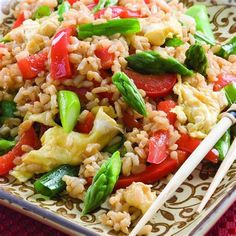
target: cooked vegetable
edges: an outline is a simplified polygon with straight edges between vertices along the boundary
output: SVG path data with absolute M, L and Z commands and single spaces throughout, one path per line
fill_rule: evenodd
M 140 12 L 139 10 L 132 10 L 125 8 L 127 7 L 119 6 L 113 6 L 108 8 L 112 10 L 112 18 L 120 17 L 121 18 L 139 18 L 143 17 Z M 105 8 L 99 11 L 94 15 L 95 19 L 98 19 L 102 17 L 105 13 L 107 9 L 107 8 Z
M 175 58 L 171 57 L 162 57 L 158 52 L 154 51 L 145 51 L 147 52 L 142 52 L 126 57 L 126 59 L 128 62 L 128 66 L 132 69 L 142 74 L 154 74 L 177 73 L 184 76 L 189 76 L 193 75 L 193 72 L 177 61 Z
M 92 112 L 88 112 L 88 114 L 87 114 L 85 119 L 84 122 L 78 122 L 75 128 L 76 131 L 82 133 L 86 133 L 86 134 L 90 133 L 91 129 L 92 130 L 94 123 L 95 118 Z
M 22 146 L 25 145 L 27 145 L 33 148 L 38 148 L 40 143 L 36 134 L 33 128 L 31 126 L 31 128 L 25 131 L 20 138 L 19 142 L 16 145 L 13 149 L 6 154 L 0 157 L 0 175 L 2 175 L 6 174 L 11 170 L 12 170 L 15 165 L 14 162 L 13 162 L 15 158 L 23 155 L 24 153 L 23 149 L 22 151 Z
M 38 7 L 36 11 L 34 13 L 32 17 L 32 19 L 39 19 L 45 16 L 50 16 L 51 12 L 50 8 L 47 6 L 42 6 Z
M 177 104 L 172 100 L 167 100 L 159 102 L 158 106 L 157 107 L 158 110 L 164 111 L 167 115 L 168 121 L 169 119 L 170 124 L 174 125 L 177 119 L 177 115 L 171 111 L 172 109 L 176 107 Z
M 120 141 L 115 143 L 111 145 L 106 146 L 103 150 L 105 152 L 113 153 L 117 151 L 121 148 L 124 143 L 125 139 L 123 135 L 122 136 L 118 136 L 120 137 Z
M 220 50 L 214 54 L 216 54 L 216 55 L 226 59 L 231 55 L 236 54 L 236 36 L 235 36 L 228 41 L 228 42 L 221 46 Z
M 138 89 L 141 89 L 145 91 L 147 96 L 154 98 L 162 97 L 166 96 L 172 92 L 173 88 L 176 83 L 177 79 L 177 75 L 173 74 L 153 75 L 144 75 L 127 69 L 127 70 L 123 71 L 127 74 L 127 76 L 133 80 Z
M 152 164 L 146 167 L 145 171 L 138 174 L 133 174 L 129 176 L 120 176 L 115 186 L 115 189 L 124 188 L 125 188 L 130 185 L 134 182 L 142 182 L 146 184 L 154 183 L 155 182 L 172 173 L 176 171 L 183 163 L 187 158 L 188 154 L 185 152 L 177 150 L 177 154 L 178 154 L 176 159 L 173 159 L 169 157 L 167 158 L 161 163 L 157 165 L 156 164 Z M 92 180 L 93 179 L 89 178 L 87 180 L 88 184 L 91 184 Z
M 16 111 L 16 103 L 13 101 L 4 100 L 0 102 L 0 111 L 1 116 L 0 118 L 2 122 L 2 119 L 13 117 L 15 116 L 14 114 Z
M 218 74 L 218 79 L 214 84 L 214 88 L 213 86 L 214 91 L 218 91 L 220 90 L 229 84 L 233 82 L 236 82 L 236 77 L 235 75 L 227 74 L 220 74 L 219 76 Z
M 65 1 L 60 5 L 58 7 L 58 12 L 59 18 L 58 19 L 59 21 L 63 21 L 64 20 L 63 15 L 63 14 L 69 10 L 70 8 L 70 3 Z
M 80 25 L 77 27 L 78 35 L 79 39 L 83 40 L 84 39 L 92 36 L 95 35 L 99 36 L 104 35 L 108 36 L 113 35 L 117 33 L 124 34 L 130 34 L 140 32 L 141 28 L 139 21 L 135 18 L 131 18 L 133 19 L 116 19 L 110 20 L 105 23 L 99 24 L 91 24 L 93 23 Z
M 219 155 L 219 159 L 222 160 L 224 159 L 228 151 L 231 144 L 231 139 L 230 130 L 228 130 L 215 145 L 214 148 L 218 151 Z
M 69 46 L 69 37 L 72 36 L 73 32 L 73 28 L 72 27 L 68 27 L 68 28 L 62 30 L 57 33 L 54 37 L 52 41 L 51 54 L 51 63 L 50 67 L 51 77 L 56 80 L 69 79 L 72 75 L 69 59 L 68 44 Z
M 22 26 L 22 23 L 26 20 L 25 17 L 24 12 L 23 12 L 19 14 L 17 18 L 12 27 L 12 29 L 14 29 L 20 26 L 21 24 Z
M 96 58 L 97 56 L 101 61 L 101 65 L 102 69 L 107 70 L 105 69 L 110 69 L 112 67 L 114 59 L 115 59 L 115 55 L 114 53 L 110 53 L 109 51 L 109 47 L 107 48 L 102 47 L 98 47 L 95 51 Z
M 191 153 L 196 149 L 201 142 L 202 141 L 196 138 L 191 137 L 187 134 L 181 134 L 180 140 L 179 138 L 176 143 L 177 143 L 179 149 L 186 152 Z M 219 154 L 215 149 L 213 149 L 205 156 L 205 160 L 206 159 L 214 163 L 216 163 L 218 162 Z
M 17 63 L 18 66 L 21 72 L 22 77 L 26 80 L 34 79 L 38 74 L 46 69 L 45 62 L 47 59 L 47 53 L 45 52 L 40 52 L 40 53 L 33 55 L 27 57 L 19 60 Z
M 207 58 L 205 54 L 205 52 L 202 46 L 198 44 L 197 44 L 190 46 L 185 55 L 186 55 L 185 64 L 188 68 L 193 70 L 203 75 L 204 77 L 206 74 L 206 70 L 208 66 L 208 63 Z
M 123 98 L 127 104 L 139 113 L 144 116 L 148 115 L 147 114 L 145 103 L 142 97 L 134 83 L 129 78 L 125 73 L 121 72 L 118 72 L 112 76 L 112 81 L 116 86 L 120 92 Z
M 93 9 L 92 12 L 95 13 L 100 10 L 104 8 L 105 7 L 113 6 L 113 5 L 117 4 L 118 0 L 99 0 L 97 4 Z
M 186 14 L 194 18 L 196 23 L 196 29 L 202 33 L 214 43 L 215 43 L 215 40 L 214 35 L 211 28 L 207 12 L 207 9 L 205 5 L 193 5 L 193 6 L 187 9 Z
M 72 166 L 68 165 L 62 165 L 58 167 L 49 172 L 44 175 L 34 183 L 34 187 L 37 192 L 43 195 L 50 197 L 50 198 L 55 196 L 66 188 L 66 184 L 65 183 L 62 179 L 65 175 L 72 176 L 77 176 L 78 174 L 79 168 L 77 167 Z
M 96 115 L 93 128 L 89 134 L 83 134 L 71 131 L 70 133 L 65 132 L 63 128 L 59 126 L 56 126 L 47 130 L 44 134 L 41 139 L 42 143 L 42 147 L 38 150 L 33 150 L 26 154 L 22 160 L 22 164 L 18 165 L 10 174 L 17 178 L 20 182 L 24 182 L 32 177 L 34 174 L 47 172 L 63 164 L 75 165 L 79 165 L 83 160 L 83 155 L 85 151 L 88 144 L 92 143 L 96 143 L 100 144 L 98 150 L 102 150 L 120 131 L 120 128 L 116 121 L 110 117 L 100 108 Z M 26 168 L 27 166 L 33 164 L 37 164 L 38 167 L 37 172 L 33 169 Z
M 229 106 L 236 102 L 236 80 L 235 82 L 231 83 L 224 87 L 225 94 L 229 103 Z
M 197 43 L 201 43 L 200 44 L 204 42 L 205 43 L 210 45 L 213 46 L 215 45 L 215 42 L 211 40 L 211 39 L 207 37 L 203 34 L 201 32 L 197 31 L 194 36 Z
M 0 43 L 4 43 L 4 44 L 12 41 L 11 40 L 10 38 L 5 36 L 6 37 L 4 37 L 0 39 Z
M 169 132 L 165 130 L 161 130 L 157 132 L 150 138 L 149 143 L 149 151 L 148 155 L 147 162 L 154 164 L 159 164 L 163 162 L 169 155 L 169 150 L 168 146 L 169 140 Z
M 120 154 L 118 151 L 113 154 L 111 158 L 106 161 L 101 167 L 93 179 L 92 184 L 89 188 L 86 194 L 84 202 L 84 207 L 82 213 L 85 214 L 89 213 L 99 207 L 107 198 L 111 193 L 112 192 L 117 181 L 118 180 L 121 169 L 121 163 Z
M 181 39 L 175 36 L 172 38 L 167 38 L 165 42 L 164 46 L 173 47 L 177 47 L 183 45 L 184 43 Z
M 67 133 L 71 132 L 74 128 L 77 122 L 77 120 L 80 114 L 80 102 L 78 97 L 74 92 L 65 90 L 62 90 L 58 92 L 58 103 L 60 115 L 62 126 Z
M 11 141 L 3 139 L 0 139 L 0 151 L 3 155 L 4 154 L 8 151 L 13 147 L 17 144 L 16 143 L 15 141 Z

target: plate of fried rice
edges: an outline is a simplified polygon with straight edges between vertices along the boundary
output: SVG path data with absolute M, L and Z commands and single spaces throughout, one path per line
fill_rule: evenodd
M 12 208 L 72 235 L 128 235 L 178 169 L 212 129 L 228 107 L 236 101 L 236 7 L 226 2 L 201 1 L 129 0 L 30 0 L 11 1 L 0 0 L 0 199 L 0 203 Z M 236 167 L 234 163 L 201 215 L 195 212 L 227 152 L 236 133 L 234 125 L 217 143 L 200 164 L 177 191 L 142 229 L 138 235 L 204 235 L 236 198 Z

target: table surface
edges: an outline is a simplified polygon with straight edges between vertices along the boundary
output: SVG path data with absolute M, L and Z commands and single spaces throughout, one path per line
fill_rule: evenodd
M 32 235 L 37 236 L 66 236 L 66 235 L 50 227 L 36 221 L 19 213 L 9 209 L 0 205 L 0 236 L 9 236 L 13 235 L 24 236 Z M 236 201 L 223 216 L 210 231 L 206 236 L 236 236 Z

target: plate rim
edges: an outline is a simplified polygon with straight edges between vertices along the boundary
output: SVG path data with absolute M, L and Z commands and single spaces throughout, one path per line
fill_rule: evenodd
M 54 228 L 63 232 L 69 233 L 74 232 L 76 236 L 76 234 L 81 233 L 88 236 L 97 236 L 102 235 L 79 224 L 74 223 L 71 221 L 63 217 L 34 204 L 30 202 L 20 198 L 6 191 L 2 188 L 0 188 L 0 204 L 13 209 L 23 214 L 24 214 L 33 219 L 39 221 L 44 224 L 46 224 Z M 201 235 L 205 235 L 215 224 L 230 207 L 236 200 L 236 184 L 217 204 L 194 228 L 187 234 L 193 236 Z M 45 219 L 51 223 L 43 222 L 43 219 Z M 213 214 L 217 211 L 217 217 Z M 32 216 L 35 215 L 35 218 Z

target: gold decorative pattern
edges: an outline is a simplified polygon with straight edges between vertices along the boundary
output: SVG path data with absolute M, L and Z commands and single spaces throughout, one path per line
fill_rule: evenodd
M 157 212 L 150 223 L 153 225 L 152 235 L 158 236 L 181 235 L 186 235 L 193 230 L 196 225 L 217 205 L 236 184 L 236 162 L 230 169 L 205 209 L 199 216 L 194 211 L 202 199 L 212 180 L 218 167 L 208 163 L 203 163 L 193 172 L 177 191 L 175 195 L 165 203 L 161 210 Z M 35 193 L 33 186 L 34 179 L 23 184 L 18 184 L 15 179 L 9 176 L 5 177 L 0 177 L 0 187 L 5 191 L 58 215 L 67 221 L 71 221 L 86 227 L 102 235 L 108 234 L 111 235 L 117 235 L 113 230 L 100 224 L 98 220 L 98 216 L 103 213 L 108 211 L 108 207 L 104 204 L 101 209 L 89 215 L 81 216 L 82 201 L 74 199 L 63 193 L 59 197 L 52 199 L 46 197 Z M 217 5 L 212 1 L 199 0 L 195 1 L 183 0 L 184 5 L 190 6 L 197 2 L 206 4 L 208 7 L 211 21 L 215 35 L 219 41 L 224 41 L 234 33 L 236 33 L 236 17 L 235 15 L 236 7 L 221 5 Z M 0 29 L 0 35 L 5 33 L 9 30 L 13 20 L 10 9 L 14 6 L 14 2 L 7 5 L 0 11 L 0 19 L 3 19 Z M 163 180 L 153 185 L 153 189 L 159 194 L 167 183 L 167 180 Z

